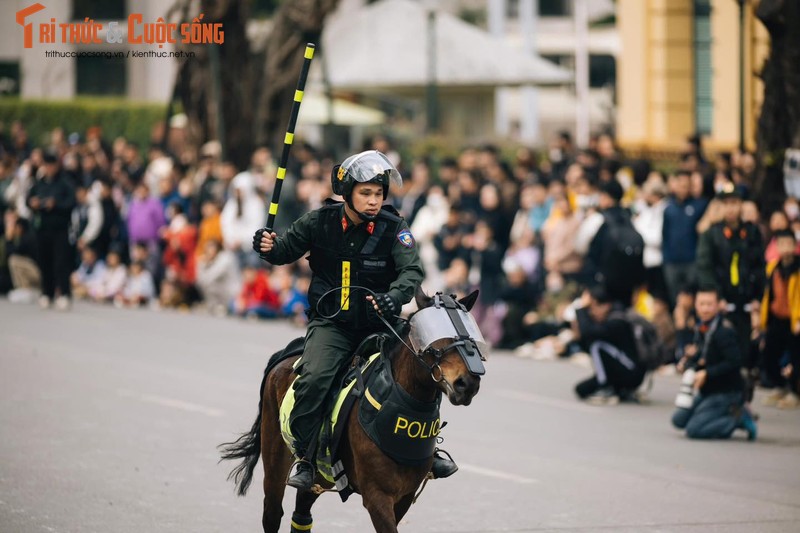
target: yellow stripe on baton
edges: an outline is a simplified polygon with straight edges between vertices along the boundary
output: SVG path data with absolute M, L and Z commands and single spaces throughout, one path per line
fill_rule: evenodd
M 304 59 L 300 74 L 294 95 L 294 100 L 290 114 L 286 132 L 284 139 L 284 144 L 279 161 L 275 185 L 273 191 L 266 224 L 266 229 L 271 232 L 275 221 L 275 216 L 278 210 L 278 205 L 282 187 L 286 174 L 286 168 L 288 163 L 289 153 L 295 137 L 295 128 L 297 120 L 310 65 L 311 60 L 314 54 L 315 46 L 313 43 L 307 43 L 304 54 Z

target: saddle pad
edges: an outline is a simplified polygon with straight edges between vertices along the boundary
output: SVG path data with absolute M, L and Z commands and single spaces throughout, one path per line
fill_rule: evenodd
M 294 380 L 281 403 L 279 411 L 281 435 L 293 454 L 297 451 L 293 448 L 294 440 L 289 424 L 291 413 L 295 403 Z M 328 435 L 334 434 L 342 409 L 343 404 L 357 382 L 356 378 L 352 379 L 339 392 L 330 415 L 325 418 L 321 432 Z M 335 475 L 332 463 L 332 451 L 328 446 L 330 438 L 318 438 L 320 446 L 317 452 L 317 468 L 324 478 L 331 483 L 335 483 Z M 367 364 L 362 365 L 361 369 L 363 373 L 379 357 L 380 353 L 376 353 L 368 358 Z

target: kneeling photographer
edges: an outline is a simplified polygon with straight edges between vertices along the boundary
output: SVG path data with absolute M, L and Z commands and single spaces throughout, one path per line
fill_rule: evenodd
M 677 409 L 672 418 L 672 423 L 676 428 L 685 429 L 688 437 L 695 439 L 729 439 L 737 428 L 747 430 L 748 440 L 755 440 L 757 433 L 756 424 L 744 403 L 744 383 L 739 370 L 742 362 L 737 333 L 719 312 L 719 296 L 715 288 L 704 287 L 698 290 L 695 300 L 695 310 L 697 317 L 692 344 L 687 346 L 683 357 L 678 364 L 678 370 L 684 373 L 680 391 L 675 401 Z

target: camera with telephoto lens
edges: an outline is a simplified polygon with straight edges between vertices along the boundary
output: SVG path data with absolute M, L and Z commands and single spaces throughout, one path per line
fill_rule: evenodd
M 689 368 L 684 371 L 681 381 L 679 391 L 675 399 L 675 406 L 679 408 L 690 409 L 693 403 L 695 395 L 694 382 L 696 374 L 696 370 L 693 368 Z

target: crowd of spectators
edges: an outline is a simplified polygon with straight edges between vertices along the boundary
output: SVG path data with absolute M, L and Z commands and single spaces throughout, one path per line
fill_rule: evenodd
M 523 355 L 566 356 L 581 349 L 578 342 L 562 333 L 576 319 L 575 306 L 608 303 L 636 310 L 655 324 L 675 363 L 684 356 L 695 326 L 694 293 L 701 287 L 715 289 L 722 311 L 738 333 L 743 368 L 776 391 L 770 398 L 786 407 L 797 405 L 797 339 L 800 334 L 800 292 L 795 280 L 794 262 L 787 259 L 787 238 L 800 235 L 800 204 L 793 197 L 763 215 L 751 195 L 757 165 L 752 153 L 719 153 L 707 160 L 700 139 L 691 136 L 668 174 L 656 169 L 646 160 L 625 158 L 610 134 L 595 135 L 587 147 L 577 148 L 567 133 L 559 133 L 542 154 L 522 146 L 510 157 L 494 145 L 469 146 L 452 158 L 404 160 L 384 136 L 376 136 L 366 147 L 384 151 L 403 173 L 403 188 L 391 191 L 390 200 L 410 224 L 426 269 L 425 289 L 462 294 L 479 287 L 479 300 L 473 311 L 488 342 Z M 0 133 L 0 206 L 4 213 L 0 260 L 0 290 L 14 301 L 38 300 L 42 307 L 69 308 L 72 297 L 123 306 L 202 307 L 215 314 L 262 318 L 288 317 L 302 324 L 310 273 L 306 260 L 286 267 L 271 267 L 250 250 L 254 230 L 265 225 L 267 204 L 275 179 L 276 165 L 269 148 L 256 148 L 247 169 L 224 159 L 219 143 L 209 142 L 196 153 L 171 137 L 168 149 L 156 144 L 146 150 L 126 139 L 105 140 L 99 128 L 67 136 L 62 129 L 54 129 L 46 146 L 30 146 L 23 124 L 16 123 Z M 280 234 L 298 215 L 320 206 L 331 193 L 329 175 L 335 160 L 323 150 L 297 141 L 288 168 L 275 230 Z M 601 285 L 604 294 L 583 291 Z

